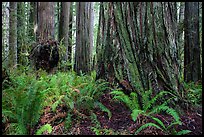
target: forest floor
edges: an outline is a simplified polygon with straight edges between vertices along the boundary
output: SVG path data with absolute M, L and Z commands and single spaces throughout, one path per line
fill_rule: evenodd
M 72 122 L 71 127 L 67 130 L 65 127 L 66 108 L 58 107 L 57 111 L 55 112 L 50 111 L 50 107 L 45 108 L 44 113 L 41 117 L 41 119 L 38 123 L 33 131 L 34 134 L 38 128 L 46 123 L 50 123 L 53 128 L 52 135 L 89 135 L 96 135 L 96 133 L 102 135 L 133 135 L 137 128 L 149 122 L 153 122 L 145 116 L 139 116 L 138 120 L 134 122 L 131 117 L 131 111 L 122 103 L 114 101 L 109 93 L 105 93 L 105 94 L 101 96 L 100 101 L 104 105 L 112 112 L 112 116 L 109 120 L 108 114 L 96 108 L 92 111 L 96 114 L 98 121 L 100 123 L 100 127 L 95 133 L 92 129 L 95 125 L 89 117 L 83 118 L 77 118 L 77 116 L 72 116 Z M 193 131 L 187 135 L 202 135 L 202 108 L 198 109 L 200 110 L 184 112 L 184 114 L 180 116 L 182 124 L 175 127 L 176 131 L 186 130 L 187 129 Z M 140 132 L 138 135 L 165 135 L 166 133 L 159 129 L 152 127 L 148 127 Z M 173 119 L 171 116 L 162 114 L 157 114 L 156 117 L 163 121 L 166 126 L 170 124 Z M 46 134 L 48 133 L 43 133 Z

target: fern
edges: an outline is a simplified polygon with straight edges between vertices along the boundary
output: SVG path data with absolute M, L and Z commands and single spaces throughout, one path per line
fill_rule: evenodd
M 124 102 L 122 103 L 126 103 L 124 104 L 132 110 L 135 108 L 133 106 L 132 108 L 132 103 L 133 105 L 131 98 L 129 98 L 129 96 L 125 94 L 121 91 L 116 90 L 114 91 L 113 91 L 110 93 L 114 95 L 113 99 L 114 99 Z
M 72 115 L 69 111 L 65 120 L 65 128 L 68 129 L 72 126 L 71 123 L 72 125 L 72 121 L 71 117 Z
M 179 132 L 175 134 L 178 135 L 184 135 L 189 133 L 193 131 L 187 130 L 181 130 L 183 131 L 179 131 Z
M 136 130 L 135 134 L 137 134 L 144 129 L 148 127 L 155 127 L 159 129 L 161 129 L 159 126 L 153 123 L 147 123 L 143 125 L 138 129 Z
M 16 131 L 16 134 L 29 134 L 30 130 L 37 122 L 40 116 L 41 111 L 43 106 L 43 101 L 46 93 L 44 92 L 40 92 L 38 89 L 42 88 L 38 85 L 38 82 L 33 75 L 27 75 L 23 73 L 24 74 L 22 74 L 18 76 L 11 76 L 14 82 L 14 86 L 7 89 L 3 90 L 3 95 L 4 97 L 2 101 L 3 105 L 2 104 L 3 114 L 12 122 L 16 122 L 14 123 L 18 125 L 12 130 Z M 16 129 L 17 130 L 19 131 L 17 133 Z
M 172 116 L 175 120 L 175 121 L 180 122 L 180 118 L 178 114 L 173 108 L 169 108 L 168 106 L 160 106 L 158 107 L 154 110 L 152 110 L 158 113 L 162 111 L 163 111 Z
M 84 96 L 80 97 L 76 102 L 76 105 L 77 109 L 85 109 L 89 110 L 93 109 L 94 105 L 94 99 L 92 97 L 88 96 Z
M 150 97 L 152 93 L 152 90 L 147 90 L 146 92 L 145 90 L 143 94 L 143 92 L 141 93 L 142 97 L 142 104 L 143 108 L 145 108 L 146 111 L 148 109 L 144 107 L 146 106 L 147 107 L 150 101 Z
M 138 133 L 145 128 L 149 126 L 153 126 L 162 130 L 166 132 L 167 133 L 169 133 L 169 128 L 173 126 L 174 125 L 181 124 L 180 118 L 176 111 L 174 109 L 167 106 L 170 101 L 176 97 L 175 95 L 174 95 L 170 92 L 166 91 L 162 91 L 153 98 L 151 100 L 150 97 L 152 91 L 150 90 L 142 94 L 142 110 L 139 106 L 137 95 L 136 93 L 132 92 L 130 95 L 130 97 L 126 95 L 121 91 L 115 90 L 110 93 L 114 95 L 113 99 L 117 99 L 117 100 L 121 101 L 127 105 L 132 112 L 131 115 L 133 121 L 136 121 L 138 116 L 141 114 L 149 117 L 157 123 L 158 124 L 152 123 L 148 123 L 142 126 L 135 132 L 136 134 Z M 175 121 L 174 121 L 169 125 L 171 126 L 165 127 L 165 126 L 161 120 L 151 115 L 154 114 L 160 113 L 161 112 L 165 112 L 173 117 Z M 157 101 L 162 98 L 162 97 L 167 94 L 168 94 L 172 96 L 159 105 L 156 105 L 156 101 Z M 155 105 L 154 106 L 154 107 L 151 106 Z M 172 131 L 171 131 L 172 133 L 174 132 Z
M 112 115 L 111 111 L 100 102 L 96 101 L 98 102 L 95 102 L 95 105 L 99 107 L 102 111 L 109 113 L 108 114 L 109 120 L 112 116 Z
M 94 124 L 97 129 L 100 128 L 101 128 L 100 122 L 99 122 L 95 113 L 92 113 L 90 117 L 93 124 Z
M 52 110 L 55 111 L 56 111 L 57 106 L 59 106 L 62 102 L 62 98 L 65 96 L 63 95 L 59 97 L 59 99 L 54 102 L 51 106 Z
M 40 130 L 39 128 L 36 132 L 36 135 L 39 135 L 44 134 L 42 133 L 46 131 L 50 134 L 52 131 L 52 126 L 50 124 L 46 124 L 42 126 L 41 125 Z
M 135 92 L 131 92 L 130 96 L 131 100 L 131 104 L 129 105 L 131 110 L 137 109 L 141 109 L 139 105 L 138 98 L 137 94 Z
M 166 128 L 162 121 L 159 119 L 155 117 L 150 117 L 155 121 L 164 129 L 166 129 Z
M 144 114 L 145 112 L 141 110 L 135 109 L 134 109 L 131 114 L 131 116 L 134 122 L 135 121 L 136 121 L 139 114 Z
M 36 123 L 39 119 L 40 115 L 42 112 L 44 106 L 51 106 L 52 110 L 56 111 L 56 107 L 62 104 L 66 104 L 68 106 L 70 115 L 74 110 L 78 109 L 86 109 L 91 112 L 96 107 L 95 103 L 98 102 L 99 97 L 103 94 L 103 91 L 109 89 L 107 82 L 99 80 L 95 81 L 95 72 L 92 73 L 91 76 L 85 75 L 77 76 L 75 72 L 60 72 L 53 75 L 49 75 L 44 71 L 40 70 L 37 72 L 40 76 L 36 81 L 35 77 L 35 73 L 30 73 L 26 74 L 26 73 L 20 71 L 11 73 L 11 78 L 13 86 L 11 86 L 3 90 L 2 108 L 4 117 L 10 121 L 16 122 L 17 126 L 13 123 L 16 126 L 13 126 L 12 130 L 16 131 L 18 127 L 20 131 L 15 133 L 29 134 L 30 130 Z M 110 111 L 101 104 L 97 106 L 104 111 L 108 113 L 109 118 L 112 116 Z M 74 91 L 80 91 L 79 93 Z
M 91 127 L 91 130 L 97 135 L 101 135 L 101 130 L 95 127 Z
M 108 82 L 101 82 L 100 84 L 100 81 L 96 81 L 95 85 L 97 86 L 92 90 L 94 92 L 91 92 L 90 96 L 96 99 L 97 99 L 101 96 L 99 95 L 102 95 L 103 91 L 109 89 L 108 85 L 107 87 Z
M 144 105 L 144 110 L 148 110 L 148 108 L 150 108 L 158 99 L 159 98 L 163 97 L 165 94 L 169 94 L 173 95 L 169 92 L 165 91 L 160 91 L 160 93 L 159 93 L 153 98 L 148 102 L 148 105 L 147 103 L 145 107 Z M 147 98 L 146 95 L 145 97 Z M 146 100 L 147 100 L 147 99 L 146 98 Z

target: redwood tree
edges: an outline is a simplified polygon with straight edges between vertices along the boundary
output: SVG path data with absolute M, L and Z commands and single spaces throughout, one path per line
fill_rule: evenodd
M 199 31 L 199 2 L 186 2 L 185 5 L 185 11 L 184 15 L 185 17 L 184 26 L 185 24 L 184 30 L 185 34 L 184 41 L 184 80 L 187 82 L 193 81 L 194 82 L 201 80 L 201 71 L 200 52 Z
M 90 22 L 89 17 L 90 19 L 89 10 L 90 7 L 88 2 L 77 2 L 76 5 L 76 41 L 75 54 L 75 58 L 74 69 L 78 74 L 83 73 L 88 73 L 90 70 L 91 53 L 90 50 Z
M 70 14 L 70 4 L 72 3 L 68 2 L 62 2 L 61 5 L 60 23 L 59 24 L 59 41 L 63 40 L 62 41 L 63 45 L 64 45 L 66 50 L 64 58 L 65 61 L 68 61 L 69 52 L 71 52 L 68 50 L 72 50 L 69 47 L 69 22 L 70 16 L 69 18 Z
M 37 32 L 37 41 L 39 41 L 45 39 L 45 40 L 50 39 L 54 39 L 54 33 L 55 35 L 54 30 L 54 2 L 38 2 L 37 9 L 38 14 L 37 15 L 37 23 L 38 27 Z
M 9 20 L 9 66 L 12 67 L 16 67 L 17 63 L 17 2 L 10 2 L 9 9 L 10 9 Z

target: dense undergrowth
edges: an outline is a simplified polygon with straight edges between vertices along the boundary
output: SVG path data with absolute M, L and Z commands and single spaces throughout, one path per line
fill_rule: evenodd
M 43 71 L 38 72 L 39 77 L 36 80 L 36 74 L 31 71 L 25 71 L 17 70 L 10 73 L 9 77 L 11 80 L 8 86 L 2 90 L 2 116 L 3 134 L 14 134 L 18 135 L 23 134 L 32 134 L 34 126 L 37 124 L 42 114 L 45 107 L 49 106 L 54 113 L 60 105 L 65 107 L 67 111 L 65 121 L 65 128 L 71 129 L 73 120 L 81 120 L 87 117 L 91 119 L 95 126 L 91 127 L 92 131 L 99 135 L 102 131 L 110 133 L 110 129 L 103 129 L 98 122 L 96 115 L 93 111 L 96 107 L 107 113 L 110 119 L 113 113 L 99 101 L 100 96 L 104 94 L 104 92 L 110 90 L 114 101 L 120 101 L 127 105 L 132 113 L 131 116 L 134 122 L 140 119 L 142 115 L 153 120 L 153 122 L 147 123 L 138 128 L 134 134 L 137 134 L 144 129 L 151 126 L 160 129 L 166 134 L 186 134 L 192 131 L 186 130 L 176 131 L 174 128 L 175 125 L 181 125 L 179 114 L 177 110 L 169 106 L 169 102 L 178 98 L 176 95 L 166 91 L 161 92 L 151 99 L 151 90 L 147 91 L 142 94 L 142 108 L 139 107 L 137 99 L 137 94 L 133 92 L 129 96 L 118 90 L 110 89 L 107 82 L 103 80 L 95 80 L 96 74 L 94 70 L 90 75 L 85 75 L 77 76 L 75 72 L 59 72 L 55 74 L 47 75 L 47 73 Z M 189 83 L 184 85 L 188 94 L 185 95 L 185 100 L 187 100 L 190 105 L 201 105 L 202 85 Z M 154 114 L 164 113 L 173 117 L 174 119 L 168 127 L 158 118 Z M 52 126 L 48 123 L 43 124 L 34 134 L 43 134 L 46 130 L 48 134 L 52 132 Z M 158 104 L 157 101 L 168 94 L 169 98 Z M 78 116 L 73 119 L 73 115 Z

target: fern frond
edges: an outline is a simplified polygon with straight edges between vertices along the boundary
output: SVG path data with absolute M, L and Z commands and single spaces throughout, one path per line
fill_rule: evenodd
M 109 120 L 112 116 L 112 114 L 110 110 L 100 102 L 98 101 L 94 103 L 96 104 L 95 105 L 99 107 L 102 111 L 109 113 L 108 114 Z
M 148 105 L 150 101 L 150 97 L 152 92 L 152 90 L 146 90 L 148 91 L 141 92 L 142 98 L 142 104 L 143 108 Z
M 183 124 L 179 121 L 175 121 L 177 122 L 173 122 L 165 129 L 169 130 L 173 125 L 179 125 Z
M 144 111 L 136 109 L 134 109 L 131 114 L 131 116 L 134 122 L 135 121 L 136 121 L 139 114 L 144 114 Z
M 159 124 L 160 124 L 160 125 L 163 129 L 167 129 L 166 128 L 162 121 L 159 119 L 155 117 L 150 117 Z
M 178 135 L 184 135 L 189 133 L 193 131 L 187 130 L 181 130 L 183 131 L 179 131 L 179 132 L 175 134 Z
M 84 96 L 80 97 L 76 102 L 76 105 L 77 109 L 83 109 L 92 110 L 90 109 L 94 108 L 94 99 L 92 97 L 88 96 Z
M 111 94 L 115 95 L 113 96 L 118 95 L 118 96 L 121 95 L 126 95 L 122 92 L 124 91 L 117 90 L 113 90 L 115 91 L 111 91 L 110 95 Z
M 40 135 L 44 133 L 42 132 L 48 131 L 49 135 L 52 131 L 52 126 L 50 124 L 46 124 L 44 125 L 41 127 L 39 127 L 41 128 L 36 131 L 36 135 Z
M 62 99 L 64 98 L 64 95 L 62 95 L 58 98 L 60 99 L 56 99 L 58 100 L 54 102 L 51 106 L 51 107 L 53 111 L 56 111 L 56 107 L 62 103 Z
M 131 107 L 131 103 L 132 103 L 128 95 L 124 94 L 123 91 L 115 91 L 117 90 L 113 91 L 109 94 L 113 94 L 114 95 L 113 99 L 115 99 L 121 101 L 126 104 L 130 109 Z
M 96 71 L 94 70 L 95 71 L 91 71 L 91 76 L 92 80 L 95 80 L 96 78 Z
M 6 116 L 4 117 L 9 117 L 11 119 L 16 119 L 16 115 L 11 111 L 10 110 L 2 109 L 2 115 Z
M 95 126 L 97 128 L 101 128 L 101 125 L 97 118 L 97 115 L 94 113 L 92 113 L 90 117 L 92 122 Z
M 64 102 L 69 105 L 68 106 L 72 111 L 74 108 L 74 101 L 72 97 L 71 99 L 71 97 L 66 95 L 65 97 L 64 95 Z
M 137 134 L 144 129 L 148 127 L 155 127 L 159 129 L 161 129 L 159 126 L 153 123 L 147 123 L 143 125 L 138 129 L 136 129 L 138 130 L 134 133 Z
M 181 123 L 180 120 L 180 118 L 178 114 L 175 110 L 176 109 L 170 108 L 167 106 L 166 107 L 165 105 L 164 110 L 166 110 L 166 113 L 172 116 L 173 116 L 173 117 L 175 120 L 176 121 L 180 123 Z
M 130 109 L 132 110 L 137 109 L 141 109 L 139 105 L 138 98 L 137 94 L 135 92 L 131 92 L 130 96 L 131 98 L 132 103 L 129 105 L 131 106 Z
M 147 106 L 144 107 L 145 112 L 147 109 L 148 111 L 148 107 L 149 109 L 158 99 L 159 98 L 160 98 L 166 94 L 172 94 L 170 92 L 166 91 L 161 91 L 161 92 L 157 94 L 154 98 L 151 99 L 147 105 Z
M 157 107 L 152 110 L 149 114 L 155 113 L 159 113 L 159 112 L 163 111 L 172 116 L 175 120 L 175 121 L 180 122 L 180 118 L 178 114 L 175 110 L 175 109 L 169 107 L 165 105 L 161 105 Z
M 103 82 L 99 84 L 97 84 L 97 87 L 93 89 L 93 92 L 91 94 L 92 97 L 96 96 L 96 97 L 100 96 L 103 92 L 103 91 L 108 89 L 111 88 L 107 86 L 108 82 Z

